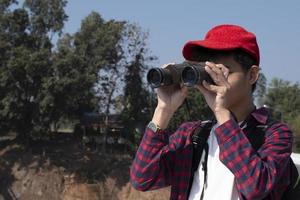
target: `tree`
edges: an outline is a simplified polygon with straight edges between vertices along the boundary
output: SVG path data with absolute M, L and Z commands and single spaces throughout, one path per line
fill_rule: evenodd
M 295 118 L 291 119 L 290 124 L 293 131 L 295 135 L 295 136 L 299 138 L 300 136 L 300 123 L 299 125 L 300 117 L 300 112 Z
M 266 104 L 275 111 L 277 111 L 281 113 L 281 117 L 283 121 L 288 122 L 296 117 L 300 112 L 300 88 L 298 83 L 292 84 L 288 81 L 286 81 L 279 79 L 276 78 L 272 79 L 271 83 L 267 91 L 266 98 Z
M 47 100 L 47 94 L 45 84 L 48 78 L 52 76 L 51 41 L 48 35 L 50 33 L 53 35 L 60 32 L 64 22 L 67 18 L 63 9 L 66 3 L 64 0 L 58 0 L 52 1 L 48 0 L 44 1 L 39 0 L 33 1 L 24 1 L 24 7 L 9 10 L 10 5 L 17 1 L 0 1 L 2 11 L 0 20 L 1 34 L 1 41 L 0 50 L 1 54 L 0 81 L 0 89 L 1 97 L 0 101 L 1 117 L 1 126 L 19 133 L 23 137 L 30 132 L 39 132 L 48 128 L 50 121 L 45 109 Z
M 272 109 L 274 117 L 287 123 L 292 129 L 296 137 L 300 137 L 299 121 L 300 111 L 300 88 L 299 83 L 292 84 L 288 81 L 285 81 L 280 79 L 274 78 L 271 82 L 266 94 L 266 105 Z
M 25 9 L 29 12 L 31 24 L 30 28 L 31 34 L 40 39 L 36 42 L 38 48 L 48 43 L 49 44 L 52 38 L 56 33 L 61 34 L 64 23 L 68 17 L 64 10 L 65 5 L 66 7 L 67 1 L 65 0 L 25 0 L 24 5 Z
M 117 106 L 119 110 L 126 106 L 120 106 L 122 101 L 121 96 L 124 100 L 128 97 L 126 92 L 123 93 L 122 87 L 124 79 L 124 75 L 126 71 L 131 71 L 139 67 L 143 68 L 148 58 L 144 58 L 145 52 L 145 45 L 144 40 L 145 36 L 141 30 L 137 25 L 133 25 L 126 22 L 120 22 L 112 20 L 108 21 L 103 20 L 98 13 L 93 12 L 83 20 L 79 31 L 73 35 L 66 35 L 58 42 L 58 52 L 56 56 L 57 60 L 63 63 L 61 66 L 55 68 L 57 72 L 63 71 L 70 72 L 80 68 L 82 62 L 82 68 L 76 76 L 77 77 L 89 75 L 80 79 L 82 84 L 86 83 L 93 89 L 84 91 L 79 96 L 77 101 L 86 96 L 82 102 L 89 103 L 86 105 L 92 105 L 94 109 L 89 111 L 100 112 L 106 116 L 106 127 L 104 133 L 104 138 L 105 142 L 108 132 L 108 118 L 111 112 L 116 112 Z M 68 85 L 67 73 L 62 75 L 65 79 L 58 88 L 63 88 Z M 69 113 L 73 110 L 70 104 L 65 106 L 65 113 Z M 79 85 L 74 82 L 73 87 Z M 103 144 L 103 151 L 107 148 Z M 80 108 L 78 106 L 74 105 L 74 108 Z M 81 111 L 87 111 L 87 109 L 81 109 Z M 78 63 L 76 67 L 74 62 Z M 130 90 L 128 94 L 132 92 Z M 62 94 L 56 95 L 61 96 Z
M 124 30 L 126 26 L 126 22 L 120 21 L 120 22 L 112 20 L 105 22 L 97 12 L 93 12 L 83 20 L 80 31 L 74 35 L 75 54 L 83 59 L 87 65 L 86 68 L 90 68 L 91 72 L 95 75 L 96 79 L 94 82 L 94 93 L 97 101 L 94 111 L 102 113 L 105 115 L 104 141 L 106 141 L 108 130 L 108 118 L 112 109 L 116 108 L 115 93 L 120 92 L 119 87 L 124 66 L 122 60 L 124 59 L 123 50 Z M 103 151 L 106 151 L 106 142 L 103 146 Z
M 110 84 L 107 80 L 111 77 L 111 72 L 118 72 L 118 63 L 121 58 L 120 54 L 122 53 L 119 44 L 121 40 L 124 23 L 111 20 L 112 21 L 105 22 L 99 14 L 95 12 L 93 12 L 83 20 L 79 31 L 73 35 L 66 34 L 58 43 L 58 50 L 56 56 L 56 65 L 55 69 L 57 78 L 61 81 L 55 83 L 58 99 L 65 93 L 65 95 L 68 99 L 68 101 L 64 101 L 64 108 L 61 110 L 68 115 L 64 117 L 71 118 L 79 118 L 85 112 L 98 111 L 103 109 L 104 106 L 99 101 L 103 102 L 107 100 L 108 94 L 113 92 L 107 89 Z M 111 106 L 111 100 L 108 100 L 108 104 L 105 104 L 105 108 Z
M 124 122 L 126 126 L 127 133 L 129 138 L 133 143 L 137 143 L 140 138 L 146 123 L 150 121 L 151 109 L 150 105 L 151 97 L 150 93 L 146 89 L 144 79 L 146 70 L 150 67 L 147 63 L 152 61 L 156 59 L 155 57 L 149 55 L 146 46 L 147 33 L 143 32 L 139 27 L 135 25 L 127 26 L 126 34 L 128 38 L 125 53 L 127 60 L 127 67 L 125 72 L 125 76 L 124 101 L 124 109 L 122 113 L 122 117 Z
M 53 121 L 54 125 L 63 119 L 75 120 L 73 119 L 79 119 L 81 115 L 85 112 L 94 110 L 96 105 L 96 100 L 95 95 L 92 89 L 96 81 L 96 72 L 92 73 L 82 57 L 78 56 L 74 53 L 74 48 L 72 44 L 74 38 L 68 34 L 58 41 L 58 47 L 57 51 L 53 56 L 53 76 L 48 80 L 47 85 L 47 89 L 49 97 L 49 108 L 48 113 L 50 113 L 54 116 Z
M 112 70 L 118 71 L 120 61 L 123 56 L 121 44 L 123 40 L 125 22 L 112 20 L 105 22 L 98 13 L 93 12 L 83 20 L 79 31 L 73 35 L 66 34 L 58 40 L 57 48 L 53 48 L 51 40 L 55 34 L 61 36 L 63 25 L 67 17 L 64 12 L 65 0 L 26 0 L 23 7 L 9 10 L 10 5 L 16 1 L 0 1 L 0 9 L 4 12 L 0 12 L 0 56 L 1 60 L 0 67 L 0 125 L 7 130 L 16 131 L 21 137 L 46 134 L 50 129 L 50 125 L 56 124 L 63 119 L 79 119 L 84 112 L 99 111 L 99 100 L 106 99 L 106 95 L 99 95 L 96 86 L 100 84 L 102 78 Z M 99 71 L 103 68 L 103 73 Z

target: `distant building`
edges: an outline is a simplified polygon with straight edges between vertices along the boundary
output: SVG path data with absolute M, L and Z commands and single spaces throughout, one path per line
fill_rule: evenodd
M 112 114 L 107 116 L 103 114 L 95 113 L 84 113 L 84 114 L 81 120 L 81 125 L 86 129 L 92 128 L 99 131 L 99 133 L 104 133 L 106 127 L 107 125 L 108 131 L 109 132 L 113 132 L 117 133 L 121 132 L 124 127 L 122 124 L 121 117 L 119 114 Z

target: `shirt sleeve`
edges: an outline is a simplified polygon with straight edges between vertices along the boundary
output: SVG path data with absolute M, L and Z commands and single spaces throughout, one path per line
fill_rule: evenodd
M 234 175 L 236 179 L 237 188 L 242 196 L 247 199 L 261 199 L 269 195 L 275 186 L 288 170 L 287 169 L 292 149 L 293 136 L 291 131 L 285 124 L 277 123 L 271 126 L 266 132 L 265 141 L 258 151 L 252 148 L 251 144 L 243 131 L 236 122 L 232 120 L 229 120 L 215 129 L 215 133 L 220 147 L 220 153 L 219 157 L 222 163 L 228 167 Z M 280 194 L 282 194 L 284 188 L 281 188 Z M 255 134 L 253 131 L 248 134 Z M 285 179 L 289 179 L 288 175 Z
M 189 151 L 180 151 L 180 149 L 187 148 L 190 144 L 189 134 L 191 133 L 193 128 L 198 122 L 189 122 L 181 125 L 173 135 L 165 131 L 159 133 L 155 133 L 150 129 L 146 128 L 144 135 L 132 164 L 130 171 L 130 181 L 133 187 L 139 190 L 143 191 L 156 189 L 171 185 L 171 179 L 174 174 L 174 166 L 179 165 L 181 161 L 177 157 L 183 158 L 185 155 L 178 155 L 178 152 L 184 152 L 188 154 Z

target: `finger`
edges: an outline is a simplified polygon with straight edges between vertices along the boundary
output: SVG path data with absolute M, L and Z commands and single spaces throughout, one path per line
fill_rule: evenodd
M 219 85 L 220 84 L 218 79 L 218 75 L 212 70 L 210 66 L 206 65 L 204 68 L 205 70 L 213 80 L 215 83 L 215 84 Z
M 223 74 L 226 79 L 228 78 L 229 74 L 229 69 L 227 67 L 223 66 L 221 66 L 221 69 Z
M 195 85 L 195 89 L 196 87 L 199 91 L 200 89 L 200 93 L 201 91 L 202 93 L 206 91 L 206 89 L 201 85 Z
M 209 91 L 215 93 L 219 92 L 218 91 L 219 86 L 218 88 L 218 86 L 207 83 L 204 79 L 203 84 L 204 88 Z
M 218 74 L 221 74 L 222 73 L 227 79 L 228 73 L 229 75 L 229 71 L 228 67 L 224 66 L 226 65 L 221 64 L 217 64 L 210 62 L 206 62 L 206 65 L 210 67 L 212 71 L 213 71 Z
M 209 95 L 210 92 L 211 94 L 211 92 L 207 90 L 203 85 L 202 87 L 202 83 L 201 85 L 197 85 L 196 88 L 205 96 Z
M 221 65 L 217 64 L 211 62 L 207 62 L 206 65 L 209 67 L 211 67 L 209 68 L 217 74 L 221 74 L 222 72 L 220 68 L 220 66 Z
M 220 69 L 225 78 L 227 79 L 229 74 L 229 71 L 228 67 L 224 66 L 226 65 L 220 64 L 216 64 L 216 67 Z
M 181 89 L 181 92 L 182 96 L 186 97 L 188 94 L 188 88 L 185 86 L 184 85 Z
M 226 67 L 222 64 L 216 64 L 209 62 L 205 62 L 208 64 L 205 67 L 205 69 L 209 74 L 214 81 L 216 85 L 228 85 L 227 80 L 227 79 L 229 72 L 227 67 Z

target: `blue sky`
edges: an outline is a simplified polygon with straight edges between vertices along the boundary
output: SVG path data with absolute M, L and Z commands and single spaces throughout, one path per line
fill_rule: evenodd
M 111 19 L 122 20 L 139 24 L 144 30 L 149 32 L 148 45 L 153 55 L 158 56 L 157 66 L 170 62 L 179 62 L 183 61 L 181 50 L 186 41 L 193 40 L 202 39 L 207 31 L 212 27 L 219 24 L 238 24 L 255 33 L 260 47 L 262 72 L 264 73 L 269 81 L 274 77 L 280 78 L 294 82 L 300 82 L 300 65 L 297 58 L 300 58 L 300 1 L 294 0 L 287 1 L 279 0 L 253 0 L 249 1 L 231 0 L 212 0 L 208 1 L 200 0 L 187 0 L 183 1 L 169 0 L 159 1 L 155 0 L 149 1 L 134 0 L 120 1 L 98 0 L 70 0 L 66 8 L 69 19 L 65 25 L 64 32 L 73 33 L 79 29 L 81 21 L 86 16 L 92 11 L 96 11 L 101 14 L 103 18 L 107 20 Z

